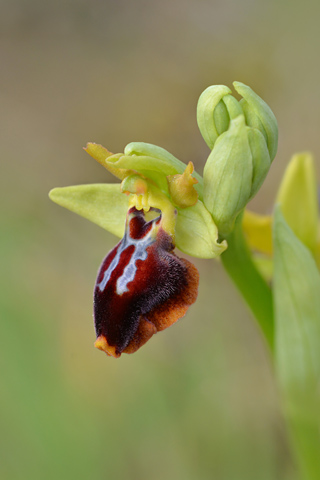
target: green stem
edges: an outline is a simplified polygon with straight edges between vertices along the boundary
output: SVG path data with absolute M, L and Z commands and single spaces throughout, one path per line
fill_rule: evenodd
M 226 239 L 228 243 L 228 249 L 220 256 L 225 269 L 235 284 L 251 310 L 262 330 L 269 347 L 273 352 L 274 340 L 274 329 L 272 292 L 269 286 L 257 269 L 253 261 L 252 256 L 245 239 L 242 228 L 242 215 L 240 214 L 237 219 L 233 231 Z

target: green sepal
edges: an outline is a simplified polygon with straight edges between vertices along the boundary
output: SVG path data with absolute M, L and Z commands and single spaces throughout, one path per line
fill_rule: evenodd
M 320 275 L 310 251 L 305 246 L 296 236 L 286 222 L 278 205 L 274 217 L 274 249 L 275 253 L 273 290 L 275 315 L 276 348 L 275 353 L 276 369 L 284 404 L 284 408 L 292 438 L 294 447 L 303 478 L 310 480 L 318 480 L 320 476 L 320 395 L 319 387 L 320 375 L 320 356 L 319 352 L 320 340 Z
M 228 128 L 229 122 L 230 119 L 226 108 L 219 103 L 223 97 L 231 93 L 231 91 L 227 86 L 221 85 L 209 86 L 200 96 L 197 105 L 197 123 L 202 136 L 210 149 L 212 151 L 215 142 L 220 134 Z M 219 109 L 215 112 L 216 106 Z
M 221 235 L 225 236 L 232 230 L 235 218 L 238 214 L 245 206 L 250 198 L 252 177 L 253 173 L 252 158 L 244 116 L 240 115 L 235 119 L 231 121 L 229 129 L 218 138 L 204 168 L 204 204 L 213 217 L 213 219 L 218 228 Z
M 128 208 L 128 196 L 120 192 L 120 184 L 90 184 L 88 185 L 82 185 L 58 188 L 51 190 L 49 194 L 50 199 L 57 204 L 66 208 L 91 221 L 113 234 L 119 237 L 123 237 L 126 216 Z
M 220 255 L 227 247 L 227 243 L 225 240 L 218 244 L 218 230 L 210 214 L 202 202 L 198 200 L 198 202 L 193 206 L 185 208 L 177 208 L 178 212 L 176 227 L 176 245 L 181 251 L 189 255 L 200 258 L 214 258 Z
M 271 161 L 273 160 L 277 152 L 278 140 L 278 128 L 275 116 L 269 106 L 248 86 L 240 82 L 234 82 L 233 85 L 236 91 L 244 98 L 248 105 L 245 104 L 245 114 L 247 125 L 255 128 L 259 128 L 259 124 L 256 118 L 257 116 L 262 126 L 261 133 L 266 134 L 266 139 Z M 252 114 L 248 114 L 248 109 L 252 109 Z

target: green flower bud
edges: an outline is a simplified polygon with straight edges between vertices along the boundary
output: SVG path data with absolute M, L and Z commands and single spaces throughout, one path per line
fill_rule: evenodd
M 204 203 L 209 212 L 211 213 L 221 235 L 226 235 L 232 230 L 235 219 L 237 215 L 245 206 L 250 198 L 253 174 L 252 157 L 244 116 L 240 115 L 235 119 L 230 122 L 230 126 L 228 130 L 219 136 L 209 157 L 204 168 Z
M 232 229 L 236 217 L 260 188 L 269 170 L 271 163 L 276 153 L 278 137 L 277 122 L 272 112 L 265 102 L 248 87 L 242 83 L 234 82 L 235 88 L 244 98 L 239 102 L 221 86 L 210 87 L 201 95 L 198 105 L 198 119 L 200 130 L 205 140 L 212 150 L 206 163 L 204 171 L 204 202 L 218 227 L 220 235 L 227 236 Z
M 278 128 L 277 121 L 270 107 L 249 87 L 240 82 L 234 82 L 233 84 L 235 89 L 243 98 L 240 103 L 245 116 L 247 125 L 261 131 L 266 140 L 271 161 L 274 159 L 277 151 L 278 141 Z

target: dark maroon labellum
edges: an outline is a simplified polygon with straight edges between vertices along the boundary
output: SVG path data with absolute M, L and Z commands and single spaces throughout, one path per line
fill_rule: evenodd
M 95 346 L 112 356 L 119 357 L 122 352 L 133 353 L 138 349 L 156 333 L 168 327 L 184 316 L 189 306 L 196 301 L 199 278 L 198 272 L 192 263 L 176 256 L 173 252 L 174 247 L 171 236 L 161 228 L 161 216 L 146 223 L 143 211 L 139 211 L 133 206 L 128 212 L 124 237 L 112 251 L 106 256 L 99 270 L 94 292 L 94 315 L 97 338 Z

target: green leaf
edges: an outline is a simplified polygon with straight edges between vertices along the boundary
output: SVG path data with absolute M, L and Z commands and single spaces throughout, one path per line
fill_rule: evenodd
M 294 154 L 287 167 L 281 183 L 277 198 L 284 216 L 289 225 L 297 237 L 316 255 L 318 236 L 318 220 L 319 214 L 317 185 L 314 158 L 309 152 Z
M 90 185 L 84 185 L 56 188 L 50 191 L 49 195 L 50 199 L 59 205 L 64 207 L 76 213 L 98 225 L 113 234 L 119 237 L 123 237 L 126 215 L 128 208 L 128 197 L 120 191 L 120 184 L 94 184 Z
M 220 255 L 227 247 L 226 240 L 218 244 L 218 230 L 210 214 L 201 201 L 198 201 L 194 206 L 183 208 L 178 208 L 178 212 L 176 228 L 176 245 L 181 251 L 192 256 L 200 258 L 214 258 Z
M 310 480 L 318 480 L 320 476 L 320 393 L 319 389 L 320 373 L 320 275 L 310 251 L 295 235 L 286 222 L 279 207 L 275 210 L 274 225 L 274 247 L 275 255 L 273 292 L 274 296 L 276 343 L 275 359 L 278 378 L 283 398 L 285 411 L 298 461 L 302 474 L 302 478 Z
M 235 222 L 235 227 L 227 237 L 228 248 L 221 256 L 221 260 L 224 267 L 250 309 L 258 323 L 264 335 L 266 341 L 272 353 L 274 348 L 274 323 L 273 314 L 272 293 L 270 287 L 256 266 L 242 228 L 242 221 L 243 213 L 240 213 Z

